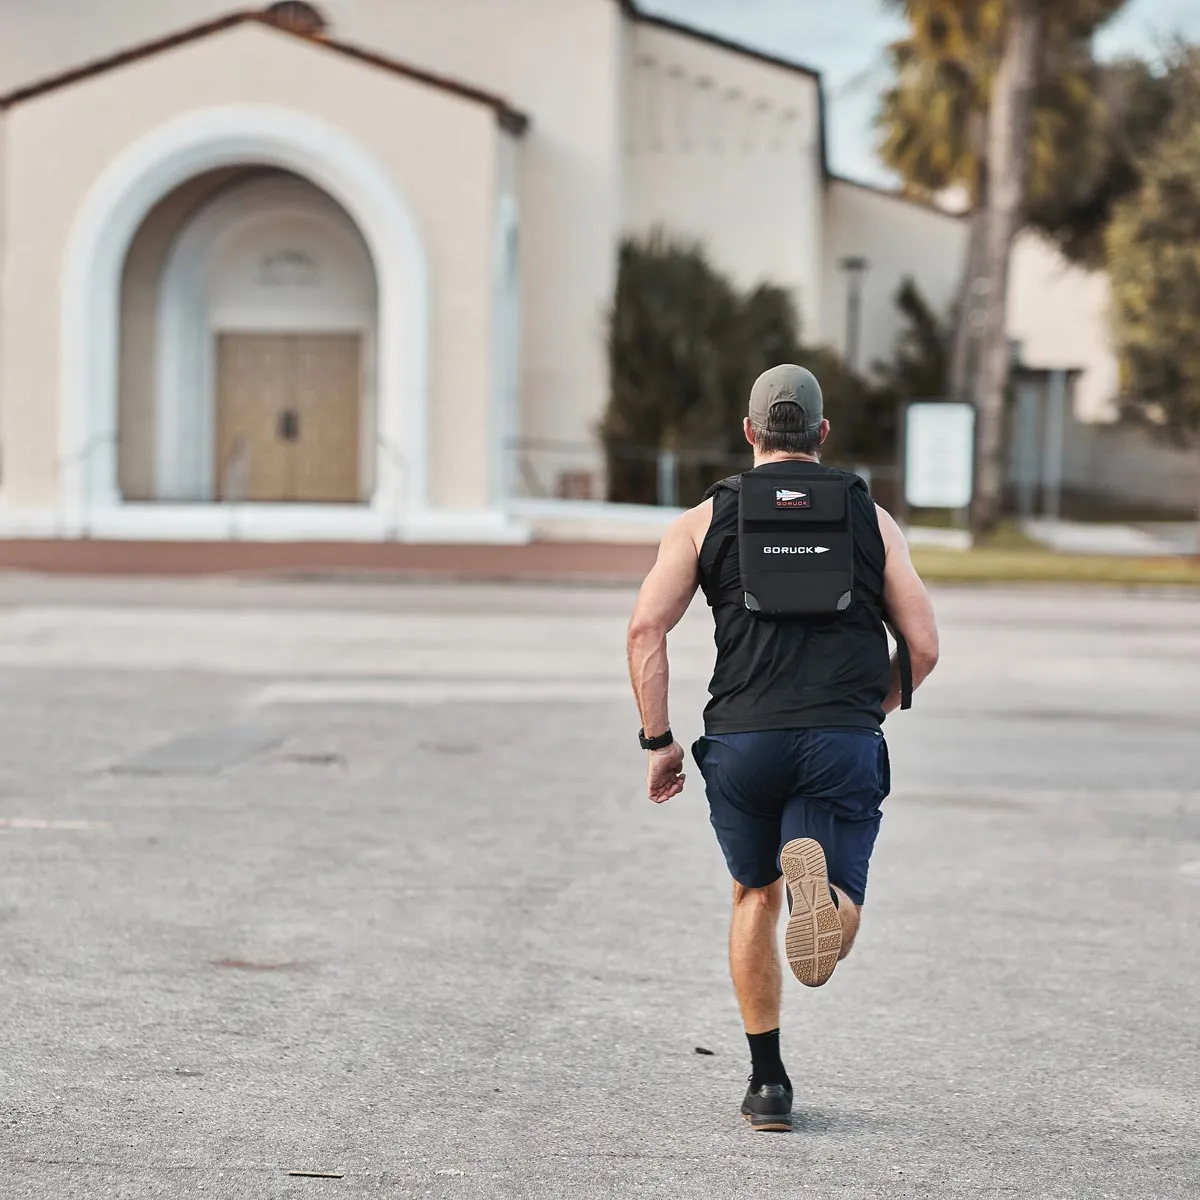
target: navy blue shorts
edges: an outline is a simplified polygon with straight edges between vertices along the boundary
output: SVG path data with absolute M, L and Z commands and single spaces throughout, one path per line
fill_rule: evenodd
M 830 880 L 859 905 L 864 901 L 869 862 L 881 820 L 880 804 L 890 791 L 890 768 L 886 743 L 881 733 L 862 729 L 828 728 L 710 735 L 698 739 L 692 750 L 705 781 L 711 821 L 733 878 L 746 887 L 766 887 L 780 877 L 779 851 L 793 838 L 808 837 L 820 842 L 827 859 Z

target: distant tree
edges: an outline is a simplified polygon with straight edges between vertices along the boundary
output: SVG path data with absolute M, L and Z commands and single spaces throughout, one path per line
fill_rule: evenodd
M 971 519 L 977 530 L 990 530 L 1000 518 L 1003 494 L 1004 417 L 1010 360 L 1007 332 L 1007 298 L 1012 245 L 1022 223 L 1027 197 L 1034 95 L 1045 38 L 1044 0 L 1009 0 L 1002 54 L 992 87 L 988 121 L 988 186 L 982 279 L 988 281 L 979 329 L 979 369 L 976 396 L 977 459 Z
M 1135 152 L 1140 184 L 1135 192 L 1117 204 L 1106 238 L 1112 300 L 1112 313 L 1125 412 L 1183 443 L 1200 441 L 1200 146 L 1200 49 L 1177 52 L 1163 81 L 1170 108 L 1157 135 Z
M 998 517 L 1001 496 L 1003 411 L 1009 359 L 1005 319 L 1009 260 L 1014 237 L 1024 222 L 1043 211 L 1060 232 L 1103 174 L 1106 156 L 1098 71 L 1090 56 L 1090 33 L 1124 4 L 1124 0 L 889 0 L 909 17 L 911 35 L 892 49 L 897 83 L 884 97 L 880 115 L 883 157 L 902 174 L 910 189 L 930 194 L 955 185 L 964 189 L 973 217 L 948 376 L 951 395 L 972 395 L 979 411 L 979 467 L 974 517 L 985 528 Z
M 1073 126 L 1063 113 L 1060 136 L 1069 143 L 1074 133 L 1084 152 L 1061 159 L 1068 165 L 1062 184 L 1034 194 L 1029 211 L 1029 224 L 1047 233 L 1069 260 L 1093 270 L 1106 267 L 1105 231 L 1118 203 L 1136 191 L 1141 182 L 1138 161 L 1141 149 L 1154 139 L 1172 105 L 1164 76 L 1140 60 L 1125 60 L 1098 67 L 1096 105 L 1087 124 Z
M 902 321 L 889 357 L 872 362 L 873 384 L 864 394 L 855 426 L 844 436 L 840 423 L 835 423 L 831 448 L 841 456 L 866 464 L 892 463 L 895 458 L 899 428 L 898 420 L 903 401 L 945 399 L 945 383 L 951 333 L 948 323 L 936 315 L 911 278 L 904 278 L 893 299 Z
M 751 381 L 767 367 L 783 361 L 804 361 L 797 308 L 788 290 L 764 284 L 746 293 L 711 265 L 701 244 L 670 238 L 660 231 L 643 240 L 629 239 L 621 245 L 615 297 L 608 324 L 610 400 L 599 430 L 607 455 L 609 497 L 621 501 L 653 503 L 657 500 L 657 450 L 686 451 L 680 475 L 680 496 L 693 503 L 731 456 L 749 454 L 739 431 Z
M 909 399 L 935 399 L 944 395 L 946 365 L 948 356 L 949 330 L 945 322 L 936 315 L 911 277 L 905 277 L 895 295 L 894 302 L 902 318 L 902 326 L 896 338 L 891 358 L 873 363 L 873 369 L 882 389 L 891 395 Z
M 886 0 L 909 16 L 910 33 L 889 48 L 895 81 L 883 95 L 877 117 L 880 157 L 900 175 L 907 191 L 927 199 L 951 189 L 960 191 L 970 212 L 981 213 L 987 201 L 987 126 L 1011 0 Z M 1091 41 L 1093 30 L 1126 0 L 1050 0 L 1033 97 L 1026 221 L 1063 242 L 1065 251 L 1074 258 L 1077 232 L 1070 219 L 1076 214 L 1092 233 L 1096 227 L 1088 222 L 1089 202 L 1118 182 L 1124 162 L 1122 120 L 1126 109 L 1144 101 L 1139 85 L 1148 74 L 1142 63 L 1101 64 L 1092 56 Z M 1094 239 L 1085 246 L 1090 253 L 1100 249 Z
M 1002 5 L 990 0 L 972 6 L 949 0 L 930 0 L 924 3 L 888 0 L 890 6 L 903 10 L 910 23 L 909 35 L 888 48 L 895 79 L 883 96 L 877 118 L 882 160 L 898 172 L 908 192 L 928 199 L 949 188 L 962 188 L 972 212 L 979 208 L 985 197 L 986 117 L 999 42 Z
M 820 380 L 834 431 L 829 452 L 838 462 L 876 461 L 894 452 L 894 405 L 870 382 L 851 373 L 834 350 L 804 343 L 796 304 L 790 290 L 768 283 L 743 291 L 712 266 L 700 244 L 672 239 L 659 232 L 644 240 L 628 239 L 621 247 L 615 299 L 609 318 L 610 401 L 599 431 L 606 451 L 609 498 L 627 502 L 656 503 L 658 450 L 680 452 L 679 489 L 683 503 L 695 503 L 715 478 L 751 461 L 741 429 L 751 383 L 764 370 L 783 361 L 807 365 Z

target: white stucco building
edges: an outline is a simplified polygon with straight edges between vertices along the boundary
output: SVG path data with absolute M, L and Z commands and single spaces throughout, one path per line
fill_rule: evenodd
M 333 0 L 228 14 L 220 0 L 122 0 L 82 7 L 65 0 L 0 8 L 0 536 L 522 541 L 555 519 L 588 520 L 588 509 L 527 501 L 516 445 L 541 446 L 540 478 L 600 478 L 594 430 L 607 398 L 604 329 L 621 235 L 656 227 L 704 239 L 717 263 L 745 284 L 766 279 L 794 288 L 809 336 L 841 348 L 846 330 L 845 256 L 869 258 L 859 361 L 887 354 L 896 328 L 891 296 L 906 273 L 939 308 L 951 304 L 965 235 L 956 218 L 832 177 L 826 168 L 821 85 L 817 73 L 640 13 L 623 0 Z

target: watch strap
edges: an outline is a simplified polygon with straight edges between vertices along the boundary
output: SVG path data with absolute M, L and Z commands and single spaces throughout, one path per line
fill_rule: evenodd
M 663 734 L 650 738 L 645 737 L 644 729 L 639 730 L 639 742 L 643 749 L 652 751 L 666 749 L 674 743 L 674 737 L 669 727 Z

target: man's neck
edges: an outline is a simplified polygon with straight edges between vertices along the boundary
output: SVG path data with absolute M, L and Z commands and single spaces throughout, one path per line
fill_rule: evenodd
M 775 453 L 763 455 L 755 453 L 753 466 L 757 467 L 773 463 L 793 461 L 802 462 L 819 463 L 819 457 L 808 454 L 797 454 Z

